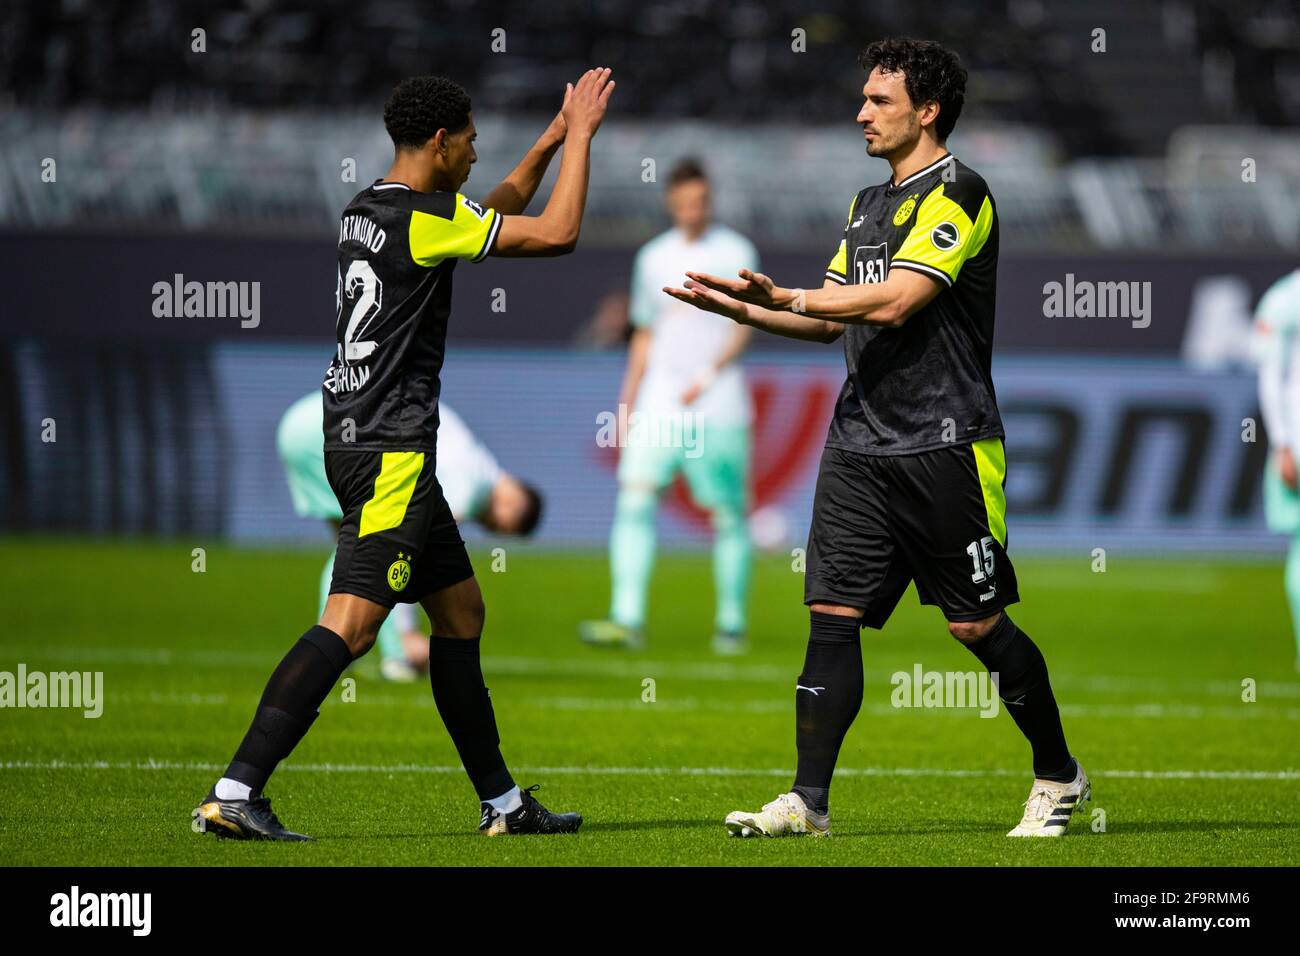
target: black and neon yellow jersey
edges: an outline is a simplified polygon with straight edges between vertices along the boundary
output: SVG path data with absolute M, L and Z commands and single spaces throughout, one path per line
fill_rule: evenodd
M 341 215 L 338 242 L 336 352 L 323 382 L 325 449 L 436 451 L 440 382 L 451 303 L 453 270 L 458 259 L 481 261 L 491 251 L 503 217 L 454 192 L 420 193 L 402 184 L 378 181 L 355 196 Z
M 848 324 L 842 337 L 848 375 L 837 402 L 827 441 L 828 446 L 874 455 L 902 455 L 1004 435 L 990 371 L 995 309 L 998 233 L 996 209 L 984 179 L 950 154 L 896 184 L 889 182 L 864 189 L 854 197 L 839 247 L 825 275 L 836 282 L 855 284 L 883 282 L 891 269 L 913 269 L 943 284 L 940 293 L 898 328 Z

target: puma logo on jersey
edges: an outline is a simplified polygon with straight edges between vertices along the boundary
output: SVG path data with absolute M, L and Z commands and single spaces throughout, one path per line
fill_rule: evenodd
M 808 691 L 815 696 L 819 696 L 819 691 L 827 689 L 823 686 L 819 687 L 808 687 L 796 684 L 796 693 L 800 690 Z

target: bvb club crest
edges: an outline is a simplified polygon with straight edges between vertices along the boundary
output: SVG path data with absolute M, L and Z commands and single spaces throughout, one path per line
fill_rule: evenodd
M 913 194 L 904 201 L 897 210 L 893 218 L 893 224 L 896 226 L 902 226 L 912 214 L 915 208 L 918 194 Z
M 396 592 L 402 591 L 409 582 L 411 574 L 411 566 L 408 560 L 410 556 L 399 552 L 396 560 L 389 567 L 387 573 L 387 579 L 390 587 Z

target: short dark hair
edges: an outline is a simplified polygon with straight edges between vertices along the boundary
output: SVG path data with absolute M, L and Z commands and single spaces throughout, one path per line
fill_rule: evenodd
M 422 147 L 440 128 L 452 133 L 461 131 L 468 125 L 471 103 L 469 95 L 459 84 L 441 76 L 416 76 L 403 79 L 393 91 L 384 108 L 384 122 L 388 133 L 397 149 Z
M 888 73 L 902 72 L 907 92 L 915 108 L 929 101 L 935 101 L 941 108 L 934 126 L 940 142 L 946 140 L 955 126 L 963 107 L 967 73 L 956 53 L 936 42 L 906 38 L 890 38 L 870 43 L 859 56 L 859 63 L 869 74 L 875 66 Z
M 537 488 L 529 484 L 521 482 L 527 500 L 527 504 L 521 517 L 518 528 L 518 535 L 529 536 L 534 532 L 540 522 L 543 509 L 544 500 Z
M 708 183 L 708 177 L 702 163 L 694 157 L 683 157 L 676 162 L 669 173 L 667 188 L 671 189 L 686 182 L 698 180 Z

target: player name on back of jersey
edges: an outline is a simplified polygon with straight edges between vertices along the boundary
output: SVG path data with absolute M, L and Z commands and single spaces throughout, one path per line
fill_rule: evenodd
M 362 215 L 351 214 L 343 216 L 340 222 L 338 242 L 340 246 L 346 241 L 356 241 L 367 247 L 373 253 L 377 253 L 383 246 L 386 239 L 386 232 L 374 221 Z
M 364 385 L 370 379 L 370 365 L 356 366 L 344 364 L 332 364 L 327 371 L 324 383 L 325 387 L 333 394 L 341 394 L 354 391 Z

